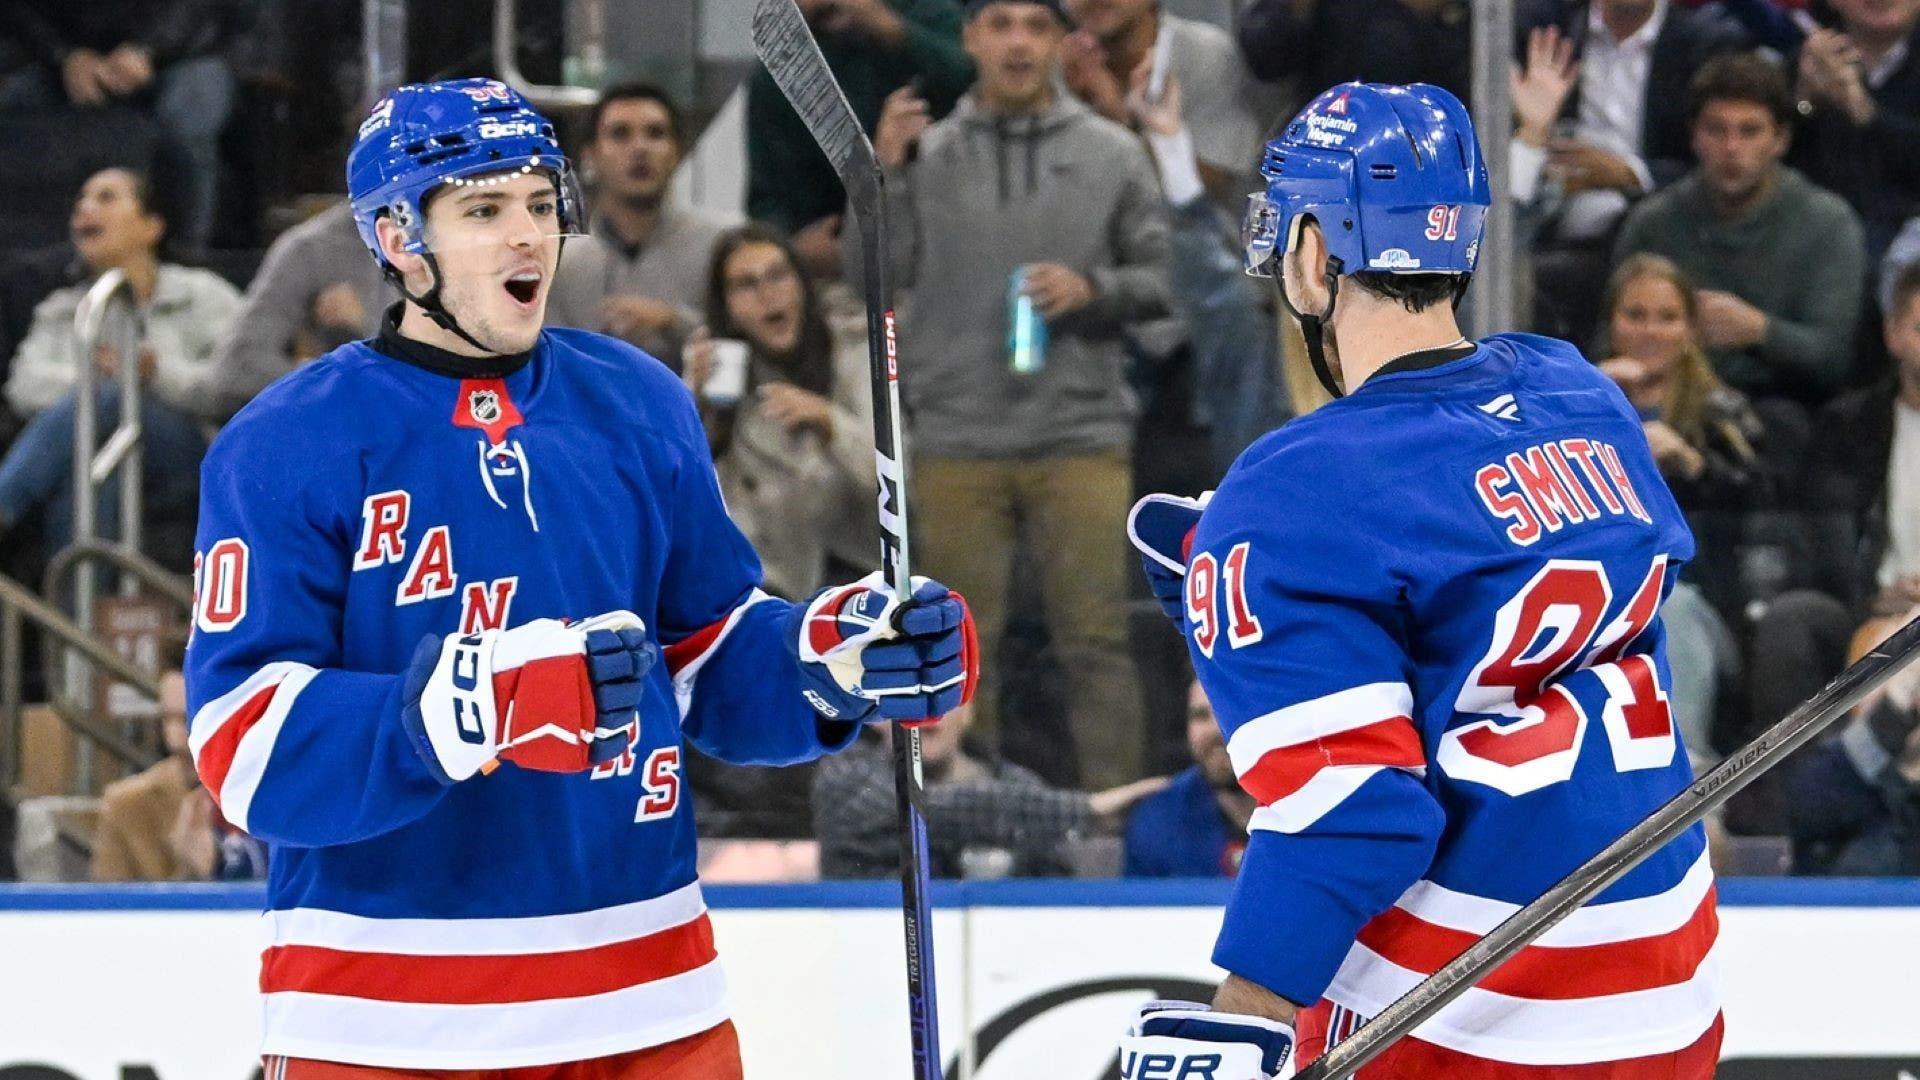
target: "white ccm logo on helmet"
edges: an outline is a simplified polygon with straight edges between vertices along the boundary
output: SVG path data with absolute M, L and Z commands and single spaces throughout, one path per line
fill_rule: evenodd
M 479 136 L 484 139 L 504 138 L 535 135 L 540 130 L 538 125 L 528 121 L 516 121 L 514 122 L 489 122 L 480 124 L 478 128 Z

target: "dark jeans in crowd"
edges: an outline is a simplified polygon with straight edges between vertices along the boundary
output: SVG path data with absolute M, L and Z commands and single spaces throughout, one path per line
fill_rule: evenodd
M 152 83 L 134 100 L 155 115 L 165 135 L 165 174 L 155 177 L 156 186 L 178 193 L 163 209 L 170 220 L 172 241 L 181 253 L 204 252 L 216 210 L 219 163 L 218 139 L 231 113 L 235 94 L 233 77 L 225 59 L 204 55 L 159 68 Z M 64 107 L 68 102 L 57 73 L 37 66 L 0 78 L 0 109 L 48 109 Z
M 46 548 L 50 553 L 66 547 L 73 539 L 74 503 L 73 462 L 78 395 L 71 394 L 31 418 L 0 461 L 0 524 L 11 530 L 39 511 Z M 199 466 L 208 444 L 196 422 L 149 395 L 142 402 L 144 497 L 149 508 L 193 507 L 197 502 Z M 120 536 L 120 486 L 116 479 L 101 488 L 96 504 L 96 529 L 100 536 Z M 96 429 L 102 439 L 119 422 L 121 393 L 115 384 L 96 386 Z

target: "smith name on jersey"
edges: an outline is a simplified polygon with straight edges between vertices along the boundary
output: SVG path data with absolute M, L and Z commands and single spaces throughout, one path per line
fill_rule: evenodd
M 463 379 L 389 356 L 407 351 L 391 332 L 378 341 L 348 344 L 274 384 L 222 431 L 204 462 L 194 634 L 188 657 L 192 745 L 200 773 L 228 820 L 271 843 L 269 945 L 262 962 L 266 1054 L 427 1069 L 494 1068 L 585 1059 L 668 1042 L 715 1026 L 729 1015 L 695 867 L 695 826 L 680 774 L 682 738 L 727 761 L 774 764 L 804 761 L 853 740 L 856 725 L 823 721 L 807 705 L 780 627 L 792 606 L 759 592 L 760 564 L 724 511 L 702 426 L 679 379 L 640 351 L 600 335 L 549 329 L 520 368 L 495 379 Z M 448 787 L 437 779 L 402 729 L 402 673 L 422 637 L 563 617 L 579 619 L 620 608 L 640 614 L 666 655 L 651 673 L 630 752 L 587 773 L 556 774 L 505 767 Z
M 1237 463 L 1203 513 L 1189 560 L 1185 622 L 1194 662 L 1223 727 L 1240 783 L 1260 801 L 1214 960 L 1302 1005 L 1326 1002 L 1371 1017 L 1678 792 L 1692 776 L 1666 701 L 1671 682 L 1659 609 L 1694 545 L 1624 397 L 1568 344 L 1528 335 L 1497 335 L 1480 343 L 1400 359 L 1339 399 L 1255 443 Z M 1713 886 L 1699 826 L 1653 856 L 1413 1033 L 1422 1044 L 1474 1057 L 1531 1066 L 1601 1062 L 1677 1051 L 1698 1041 L 1718 1019 Z

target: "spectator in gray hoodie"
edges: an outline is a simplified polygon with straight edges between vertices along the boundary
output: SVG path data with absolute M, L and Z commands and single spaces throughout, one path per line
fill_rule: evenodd
M 983 656 L 992 657 L 1007 619 L 1013 554 L 1022 522 L 1037 568 L 1048 629 L 1067 677 L 1069 720 L 1078 744 L 1082 783 L 1104 788 L 1139 776 L 1143 710 L 1122 618 L 1127 582 L 1123 543 L 1135 402 L 1126 382 L 1123 332 L 1129 324 L 1169 313 L 1167 215 L 1151 166 L 1138 138 L 1059 90 L 1054 73 L 1066 27 L 1057 0 L 970 0 L 963 40 L 979 71 L 979 80 L 948 117 L 930 126 L 926 105 L 908 87 L 889 96 L 877 129 L 876 150 L 888 172 L 893 280 L 897 283 L 916 501 L 916 549 L 926 570 L 966 591 L 979 623 Z M 1009 345 L 1014 310 L 1023 298 L 1045 323 L 1044 357 L 1015 365 Z M 985 734 L 997 728 L 991 660 L 977 718 Z

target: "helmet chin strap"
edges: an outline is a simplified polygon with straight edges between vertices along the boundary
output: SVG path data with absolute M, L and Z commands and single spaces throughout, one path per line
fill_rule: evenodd
M 443 278 L 435 255 L 430 251 L 423 251 L 422 257 L 428 267 L 433 283 L 426 292 L 417 296 L 408 290 L 399 271 L 389 263 L 382 262 L 384 274 L 398 289 L 404 298 L 421 308 L 434 323 L 487 355 L 500 355 L 499 351 L 479 341 L 462 327 L 441 301 Z
M 1338 259 L 1329 255 L 1326 260 L 1325 283 L 1329 295 L 1325 310 L 1317 314 L 1307 314 L 1296 308 L 1287 294 L 1283 273 L 1274 277 L 1281 304 L 1300 324 L 1311 364 L 1317 379 L 1333 398 L 1344 397 L 1345 393 L 1334 373 L 1326 355 L 1324 339 L 1326 322 L 1333 316 L 1338 298 L 1338 282 L 1343 263 Z

